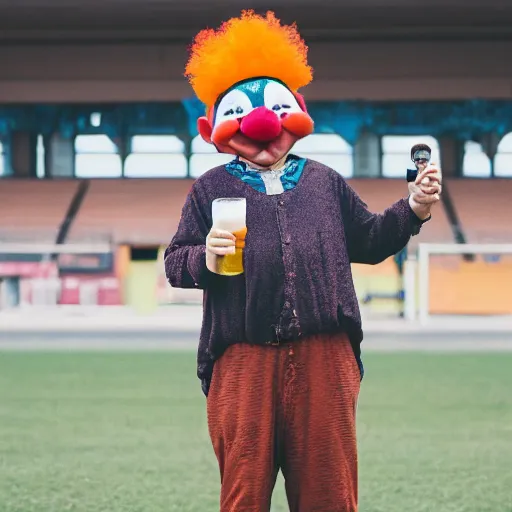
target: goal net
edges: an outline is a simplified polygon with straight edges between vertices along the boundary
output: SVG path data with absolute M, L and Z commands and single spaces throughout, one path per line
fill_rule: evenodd
M 463 316 L 480 318 L 487 317 L 512 317 L 512 244 L 420 244 L 416 255 L 410 255 L 404 272 L 405 304 L 406 317 L 410 320 L 418 319 L 422 325 L 440 317 Z

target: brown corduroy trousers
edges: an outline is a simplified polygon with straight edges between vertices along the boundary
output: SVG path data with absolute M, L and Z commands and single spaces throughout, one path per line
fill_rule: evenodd
M 209 432 L 219 464 L 221 477 L 220 512 L 269 512 L 271 497 L 279 468 L 283 472 L 290 512 L 357 512 L 357 453 L 355 423 L 357 402 L 360 386 L 360 372 L 347 336 L 343 334 L 310 337 L 302 341 L 276 347 L 237 344 L 230 347 L 215 364 L 213 376 L 207 401 Z

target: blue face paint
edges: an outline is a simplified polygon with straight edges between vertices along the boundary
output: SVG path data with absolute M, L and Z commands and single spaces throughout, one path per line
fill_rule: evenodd
M 242 83 L 235 87 L 235 89 L 239 90 L 247 95 L 251 101 L 254 108 L 264 105 L 264 91 L 267 84 L 269 83 L 269 79 L 264 78 Z
M 225 96 L 234 90 L 238 90 L 244 93 L 250 99 L 253 109 L 265 105 L 264 96 L 264 92 L 267 85 L 272 82 L 279 83 L 288 89 L 288 87 L 282 82 L 280 80 L 267 77 L 259 77 L 257 78 L 252 78 L 235 84 L 222 94 L 216 101 L 214 109 L 214 120 L 217 114 L 217 109 L 219 104 Z

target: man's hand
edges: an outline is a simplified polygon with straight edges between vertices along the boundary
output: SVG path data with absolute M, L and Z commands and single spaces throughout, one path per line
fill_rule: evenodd
M 231 233 L 227 231 L 214 228 L 212 228 L 209 233 L 206 240 L 206 263 L 208 270 L 214 273 L 217 273 L 217 257 L 235 253 L 235 245 L 236 237 Z
M 432 206 L 440 200 L 440 196 L 442 189 L 442 176 L 441 171 L 434 163 L 420 171 L 415 181 L 408 184 L 409 192 L 409 203 L 411 208 L 421 221 L 429 217 Z

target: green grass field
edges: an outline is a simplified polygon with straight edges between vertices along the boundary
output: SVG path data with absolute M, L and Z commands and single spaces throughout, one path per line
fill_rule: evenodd
M 0 512 L 169 512 L 206 512 L 218 510 L 219 473 L 207 434 L 204 397 L 195 378 L 195 353 L 0 353 Z M 360 512 L 512 512 L 512 354 L 450 354 L 367 354 L 365 360 L 367 371 L 361 392 L 359 408 L 360 482 Z M 272 511 L 287 511 L 281 479 L 277 485 Z

